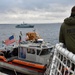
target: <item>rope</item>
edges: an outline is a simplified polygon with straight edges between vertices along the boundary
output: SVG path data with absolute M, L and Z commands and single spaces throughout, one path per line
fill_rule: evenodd
M 15 75 L 17 75 L 17 73 L 15 69 L 14 68 Z

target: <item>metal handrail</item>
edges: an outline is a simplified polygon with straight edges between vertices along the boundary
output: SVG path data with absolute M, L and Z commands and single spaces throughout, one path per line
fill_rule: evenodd
M 63 48 L 63 46 L 60 42 L 60 44 L 56 44 L 55 48 L 54 51 L 55 49 L 54 54 L 51 67 L 50 69 L 50 73 L 47 75 L 75 75 L 75 53 L 74 55 L 71 51 L 70 53 L 66 48 Z

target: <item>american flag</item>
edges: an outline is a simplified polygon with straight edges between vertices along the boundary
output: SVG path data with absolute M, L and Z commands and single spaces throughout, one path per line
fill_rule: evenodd
M 6 46 L 7 45 L 11 44 L 15 42 L 14 36 L 13 35 L 11 36 L 7 39 L 5 41 Z

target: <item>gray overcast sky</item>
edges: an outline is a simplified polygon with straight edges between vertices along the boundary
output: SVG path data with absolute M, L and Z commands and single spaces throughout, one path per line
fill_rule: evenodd
M 63 22 L 64 18 L 69 17 L 70 15 L 71 9 L 74 5 L 75 7 L 75 0 L 0 0 L 0 23 L 22 23 L 23 21 L 27 23 L 51 23 L 58 22 L 56 23 L 60 22 Z

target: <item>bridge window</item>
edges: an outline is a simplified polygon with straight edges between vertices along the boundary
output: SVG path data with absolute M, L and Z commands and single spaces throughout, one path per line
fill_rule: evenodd
M 45 55 L 50 53 L 52 51 L 49 49 L 43 49 L 40 55 Z
M 35 50 L 33 49 L 29 49 L 28 47 L 27 52 L 27 53 L 34 54 L 35 54 Z
M 37 50 L 37 55 L 39 55 L 40 51 L 41 50 Z

